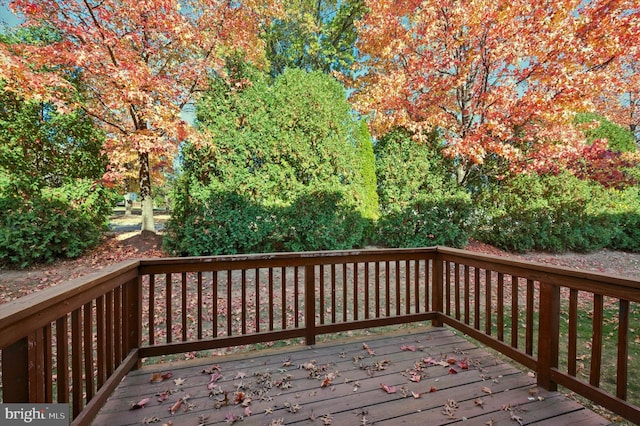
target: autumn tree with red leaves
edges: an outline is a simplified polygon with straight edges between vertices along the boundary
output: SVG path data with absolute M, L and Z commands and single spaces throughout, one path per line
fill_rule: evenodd
M 414 133 L 418 142 L 435 129 L 442 136 L 448 155 L 455 158 L 458 165 L 458 183 L 467 184 L 471 173 L 491 158 L 501 158 L 518 171 L 526 168 L 540 171 L 561 158 L 566 164 L 583 155 L 585 142 L 582 134 L 572 123 L 574 113 L 582 111 L 594 111 L 598 94 L 612 88 L 621 57 L 637 51 L 640 40 L 637 2 L 629 0 L 595 0 L 587 2 L 579 0 L 503 0 L 495 1 L 475 0 L 462 2 L 455 0 L 367 0 L 368 13 L 357 24 L 360 38 L 357 47 L 363 58 L 352 82 L 356 108 L 370 116 L 374 133 L 380 135 L 395 127 L 405 127 Z M 599 144 L 592 149 L 607 145 Z
M 45 99 L 64 109 L 80 108 L 105 128 L 107 135 L 106 149 L 112 166 L 105 179 L 115 180 L 122 176 L 128 164 L 137 164 L 143 212 L 142 230 L 155 232 L 151 191 L 150 161 L 172 158 L 181 140 L 198 138 L 191 127 L 181 119 L 181 112 L 207 84 L 211 74 L 224 75 L 225 56 L 241 55 L 247 60 L 258 64 L 264 61 L 264 46 L 259 37 L 260 27 L 270 13 L 278 12 L 274 2 L 251 0 L 236 2 L 217 0 L 16 0 L 10 3 L 11 10 L 25 18 L 24 25 L 49 27 L 58 34 L 59 41 L 46 45 L 4 44 L 0 46 L 0 78 L 6 82 L 5 88 L 24 98 Z

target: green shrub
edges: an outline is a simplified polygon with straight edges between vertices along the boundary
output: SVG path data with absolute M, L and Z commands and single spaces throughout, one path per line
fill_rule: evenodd
M 0 258 L 4 259 L 6 264 L 12 264 L 23 268 L 35 263 L 51 262 L 58 258 L 74 258 L 99 242 L 111 209 L 113 199 L 112 192 L 99 186 L 93 186 L 88 182 L 79 180 L 76 184 L 54 189 L 43 189 L 40 194 L 27 198 L 5 191 L 0 193 L 0 209 L 3 213 L 0 217 Z
M 629 251 L 640 252 L 640 191 L 638 187 L 630 187 L 623 191 L 613 190 L 609 190 L 610 198 L 609 208 L 606 215 L 614 230 L 612 240 L 609 248 L 617 250 L 625 250 Z
M 612 190 L 608 190 L 597 184 L 579 179 L 568 173 L 562 173 L 556 176 L 550 175 L 540 176 L 535 174 L 514 176 L 497 187 L 483 200 L 483 212 L 479 226 L 474 236 L 478 239 L 506 250 L 520 252 L 535 250 L 555 252 L 573 251 L 586 252 L 611 247 L 615 237 L 619 232 L 618 225 L 612 218 L 610 194 Z
M 342 194 L 322 191 L 312 192 L 298 198 L 289 206 L 278 206 L 264 207 L 238 194 L 230 192 L 210 192 L 204 187 L 194 191 L 195 186 L 190 188 L 192 192 L 188 197 L 183 195 L 180 199 L 190 201 L 182 204 L 177 204 L 171 219 L 167 222 L 164 246 L 168 251 L 181 255 L 208 255 L 282 251 L 308 251 L 328 249 L 343 249 L 352 248 L 361 242 L 365 221 L 353 206 L 343 203 Z
M 342 193 L 325 191 L 315 191 L 298 197 L 293 204 L 282 211 L 281 220 L 281 232 L 284 251 L 305 251 L 350 249 L 361 244 L 367 221 L 357 212 L 356 207 L 343 202 Z
M 403 208 L 389 211 L 383 214 L 378 223 L 378 244 L 391 247 L 421 247 L 439 245 L 458 247 L 464 247 L 468 243 L 470 223 L 473 211 L 473 207 L 469 195 L 463 191 L 461 191 L 439 198 L 434 197 L 430 198 L 423 197 Z
M 182 206 L 176 208 L 172 217 L 166 224 L 166 234 L 164 240 L 164 246 L 168 251 L 181 255 L 214 255 L 272 251 L 271 239 L 275 229 L 275 224 L 270 214 L 267 210 L 236 193 L 211 193 L 199 198 L 193 197 L 186 209 Z

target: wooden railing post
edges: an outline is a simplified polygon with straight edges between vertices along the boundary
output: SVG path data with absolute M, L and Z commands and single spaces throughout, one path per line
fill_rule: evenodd
M 315 318 L 316 314 L 315 303 L 316 303 L 315 296 L 315 265 L 305 265 L 305 337 L 307 345 L 314 345 L 316 336 L 315 327 Z
M 437 252 L 433 260 L 432 277 L 432 311 L 438 312 L 443 314 L 444 310 L 443 291 L 443 268 L 442 261 L 439 254 Z M 436 327 L 443 327 L 443 322 L 438 319 L 432 321 L 432 325 Z
M 29 402 L 29 361 L 28 348 L 29 344 L 27 336 L 11 345 L 2 349 L 2 369 L 3 403 L 18 403 Z
M 551 380 L 551 368 L 558 368 L 559 348 L 559 328 L 560 306 L 560 290 L 559 286 L 544 283 L 540 283 L 540 295 L 538 345 L 538 365 L 537 377 L 538 385 L 546 390 L 557 391 L 557 384 Z

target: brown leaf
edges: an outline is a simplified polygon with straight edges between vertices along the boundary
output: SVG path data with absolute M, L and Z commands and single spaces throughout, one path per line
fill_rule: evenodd
M 366 343 L 363 343 L 363 349 L 367 351 L 370 356 L 374 356 L 375 355 L 375 351 L 370 348 Z
M 144 407 L 150 400 L 150 398 L 144 398 L 131 406 L 130 409 L 131 410 L 139 409 L 144 408 Z
M 485 386 L 486 387 L 481 388 L 482 392 L 486 393 L 490 395 L 492 395 L 492 392 L 490 388 Z
M 183 398 L 179 398 L 177 402 L 175 403 L 169 408 L 169 412 L 173 415 L 179 410 L 182 405 L 183 401 Z

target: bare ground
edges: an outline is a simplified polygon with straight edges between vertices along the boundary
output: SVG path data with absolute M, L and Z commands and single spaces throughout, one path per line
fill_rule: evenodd
M 99 271 L 105 267 L 127 259 L 158 257 L 166 257 L 167 253 L 162 250 L 162 233 L 154 234 L 147 233 L 143 234 L 132 229 L 139 229 L 140 217 L 136 215 L 130 216 L 120 214 L 112 217 L 111 231 L 100 245 L 79 258 L 71 260 L 60 260 L 52 264 L 40 265 L 21 270 L 0 269 L 0 304 L 25 295 L 90 273 Z M 547 264 L 628 277 L 640 280 L 640 253 L 633 253 L 605 250 L 587 254 L 577 253 L 554 254 L 537 252 L 522 254 L 512 254 L 483 243 L 471 240 L 466 249 L 497 256 L 510 256 L 519 259 L 538 262 Z M 155 217 L 160 229 L 168 217 L 159 215 Z

